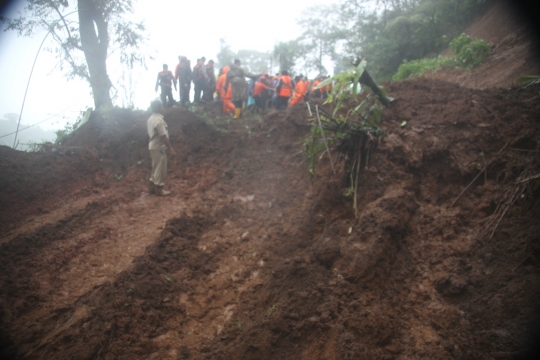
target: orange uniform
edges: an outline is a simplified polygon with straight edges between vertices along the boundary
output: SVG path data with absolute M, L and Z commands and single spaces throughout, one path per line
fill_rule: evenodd
M 225 90 L 226 75 L 229 70 L 229 66 L 225 66 L 223 69 L 223 73 L 218 79 L 216 85 L 216 90 L 219 94 L 223 101 L 223 107 L 222 111 L 224 115 L 228 112 L 234 113 L 235 107 L 231 100 L 232 98 L 232 86 L 230 86 Z
M 226 77 L 226 73 L 228 72 L 229 68 L 229 66 L 225 66 L 222 73 L 219 77 L 216 83 L 216 92 L 221 96 L 219 97 L 223 98 L 223 96 L 222 92 L 224 88 Z
M 302 79 L 297 82 L 293 99 L 290 101 L 289 106 L 291 107 L 300 102 L 304 100 L 306 94 L 309 86 L 309 82 L 306 80 Z
M 280 89 L 278 94 L 276 94 L 280 97 L 285 97 L 289 98 L 291 96 L 293 88 L 292 86 L 292 82 L 291 78 L 287 75 L 282 75 L 280 81 Z
M 253 96 L 259 96 L 263 94 L 264 90 L 269 89 L 270 89 L 268 86 L 261 81 L 257 81 L 254 87 L 254 88 Z

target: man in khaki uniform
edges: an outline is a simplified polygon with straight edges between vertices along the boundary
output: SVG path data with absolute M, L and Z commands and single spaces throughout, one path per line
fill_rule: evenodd
M 175 156 L 176 154 L 169 141 L 169 136 L 166 123 L 162 114 L 163 109 L 161 101 L 156 100 L 151 103 L 151 108 L 153 112 L 147 122 L 147 128 L 150 139 L 149 145 L 149 149 L 152 161 L 152 174 L 150 178 L 149 193 L 161 196 L 169 195 L 170 191 L 163 190 L 167 173 L 167 160 L 166 149 L 169 149 L 171 156 Z

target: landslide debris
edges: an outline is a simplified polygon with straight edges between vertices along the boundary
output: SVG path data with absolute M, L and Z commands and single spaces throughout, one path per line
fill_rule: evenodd
M 97 157 L 99 184 L 82 181 L 55 193 L 70 198 L 85 188 L 100 199 L 55 223 L 47 199 L 23 199 L 25 206 L 40 206 L 51 213 L 50 224 L 15 229 L 0 247 L 0 313 L 4 355 L 20 358 L 135 359 L 301 359 L 510 358 L 521 351 L 538 306 L 540 269 L 539 180 L 532 178 L 540 172 L 540 96 L 537 88 L 473 90 L 437 80 L 415 79 L 385 86 L 396 102 L 382 114 L 386 134 L 362 173 L 358 197 L 359 218 L 355 218 L 351 198 L 346 196 L 348 175 L 342 167 L 332 176 L 327 155 L 320 158 L 318 177 L 311 182 L 301 151 L 303 136 L 309 131 L 307 110 L 303 106 L 262 116 L 248 114 L 238 122 L 219 118 L 215 109 L 207 109 L 204 116 L 182 109 L 172 109 L 166 116 L 173 144 L 180 155 L 170 170 L 171 199 L 147 197 L 144 179 L 149 170 L 144 113 L 92 118 L 66 145 L 83 146 Z M 48 156 L 69 170 L 72 158 L 4 152 L 0 165 L 34 160 L 33 170 L 20 169 L 22 178 L 33 176 L 36 187 L 47 188 L 51 179 L 44 175 L 50 165 L 38 159 Z M 94 271 L 81 286 L 68 274 L 86 266 Z M 126 250 L 145 230 L 147 239 L 135 254 Z M 53 180 L 61 183 L 71 173 L 67 170 Z M 134 254 L 114 269 L 111 264 Z M 59 259 L 53 268 L 46 259 Z M 59 257 L 69 248 L 70 257 Z M 126 222 L 137 231 L 129 232 Z

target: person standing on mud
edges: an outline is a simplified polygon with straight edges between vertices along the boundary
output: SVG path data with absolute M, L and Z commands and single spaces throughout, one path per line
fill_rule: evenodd
M 235 105 L 231 102 L 232 96 L 232 87 L 230 86 L 226 92 L 225 88 L 226 78 L 228 72 L 230 68 L 229 66 L 225 66 L 222 71 L 222 75 L 218 79 L 216 86 L 216 90 L 219 94 L 223 102 L 222 112 L 224 115 L 230 112 L 234 114 L 235 110 Z
M 205 64 L 206 58 L 202 57 L 202 58 L 198 59 L 196 64 L 193 69 L 193 73 L 194 93 L 195 91 L 194 98 L 194 103 L 198 103 L 201 101 L 201 97 L 204 91 L 208 85 L 208 75 Z
M 267 83 L 269 78 L 268 74 L 264 74 L 255 84 L 253 94 L 254 102 L 255 100 L 254 112 L 258 113 L 262 111 L 266 110 L 266 104 L 269 97 L 269 93 L 275 91 L 275 89 L 270 88 Z
M 170 191 L 164 190 L 165 181 L 167 174 L 167 157 L 166 150 L 168 149 L 172 157 L 177 155 L 176 154 L 169 141 L 169 136 L 166 122 L 164 121 L 162 101 L 156 100 L 151 103 L 152 114 L 147 122 L 147 129 L 150 140 L 149 143 L 149 147 L 152 163 L 152 173 L 150 178 L 149 193 L 161 196 L 165 196 L 170 194 Z
M 168 70 L 168 65 L 163 63 L 163 71 L 159 72 L 157 78 L 155 89 L 156 93 L 159 85 L 161 88 L 161 100 L 163 104 L 168 107 L 172 106 L 174 103 L 172 92 L 172 85 L 174 82 L 175 92 L 177 88 L 176 84 L 176 80 L 170 70 Z
M 289 106 L 292 107 L 296 104 L 303 101 L 307 92 L 309 84 L 309 82 L 305 81 L 303 77 L 303 75 L 300 75 L 296 77 L 296 85 L 293 97 L 294 98 L 290 101 Z
M 247 101 L 248 95 L 247 83 L 245 79 L 247 77 L 254 79 L 256 79 L 261 75 L 255 75 L 245 71 L 241 66 L 241 63 L 239 59 L 235 59 L 233 64 L 228 72 L 226 76 L 226 83 L 224 87 L 226 93 L 228 88 L 232 86 L 232 102 L 235 107 L 235 112 L 233 118 L 237 119 L 241 116 L 243 108 L 243 103 Z
M 293 82 L 286 70 L 282 70 L 281 75 L 276 88 L 277 99 L 276 100 L 276 109 L 282 109 L 286 108 L 290 97 L 294 88 Z
M 206 86 L 203 90 L 203 99 L 208 102 L 212 102 L 213 100 L 214 93 L 216 88 L 216 80 L 214 66 L 214 62 L 213 60 L 209 60 L 208 64 L 206 65 L 206 69 L 208 80 L 208 82 Z
M 180 94 L 180 104 L 184 106 L 189 102 L 189 94 L 191 87 L 192 74 L 189 60 L 184 56 L 180 56 L 179 59 L 180 61 L 175 70 L 175 80 L 177 80 Z

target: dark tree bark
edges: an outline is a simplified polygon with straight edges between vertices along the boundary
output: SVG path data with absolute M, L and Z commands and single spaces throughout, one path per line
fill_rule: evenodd
M 112 101 L 110 95 L 110 90 L 112 85 L 107 72 L 106 61 L 109 42 L 108 25 L 104 17 L 103 11 L 99 7 L 99 2 L 96 0 L 78 0 L 79 29 L 82 49 L 84 53 L 90 77 L 90 84 L 92 89 L 95 107 L 97 109 L 103 106 L 112 106 Z

